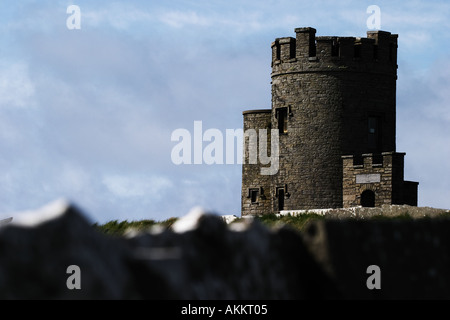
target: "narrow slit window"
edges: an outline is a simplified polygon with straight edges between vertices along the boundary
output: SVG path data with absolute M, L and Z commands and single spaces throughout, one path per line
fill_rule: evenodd
M 251 203 L 253 204 L 257 203 L 258 194 L 258 190 L 256 189 L 251 189 L 250 192 Z
M 281 134 L 286 134 L 288 129 L 288 112 L 287 108 L 279 108 L 277 112 L 278 127 L 280 135 Z
M 277 192 L 278 196 L 278 211 L 280 211 L 284 210 L 285 204 L 284 202 L 285 198 L 285 192 L 284 188 L 278 188 Z
M 370 116 L 368 119 L 368 147 L 370 151 L 380 151 L 381 143 L 381 129 L 380 118 L 378 117 Z
M 316 43 L 315 38 L 314 36 L 310 36 L 309 41 L 309 57 L 315 57 L 316 55 Z

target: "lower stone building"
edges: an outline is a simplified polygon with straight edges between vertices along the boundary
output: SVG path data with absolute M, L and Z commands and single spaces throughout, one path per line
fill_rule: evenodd
M 404 181 L 404 159 L 405 153 L 391 152 L 385 152 L 380 155 L 370 154 L 364 154 L 360 157 L 354 157 L 353 155 L 343 156 L 343 208 L 352 207 L 360 205 L 366 207 L 371 207 L 380 206 L 384 204 L 404 204 L 417 206 L 417 196 L 418 182 Z

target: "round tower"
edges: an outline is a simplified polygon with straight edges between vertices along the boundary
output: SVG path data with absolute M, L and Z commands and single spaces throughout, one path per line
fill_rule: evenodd
M 272 94 L 271 127 L 279 130 L 279 172 L 271 177 L 272 189 L 271 211 L 320 208 L 333 208 L 342 207 L 342 155 L 390 152 L 395 151 L 396 93 L 397 63 L 397 35 L 382 31 L 369 31 L 366 38 L 327 36 L 316 37 L 315 28 L 296 28 L 296 37 L 277 38 L 272 44 Z

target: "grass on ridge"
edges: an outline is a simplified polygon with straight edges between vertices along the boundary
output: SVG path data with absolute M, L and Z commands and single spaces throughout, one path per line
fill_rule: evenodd
M 121 236 L 129 229 L 134 229 L 139 231 L 147 229 L 155 225 L 161 225 L 164 227 L 170 228 L 172 225 L 178 218 L 171 218 L 161 221 L 149 220 L 129 221 L 125 220 L 123 221 L 113 220 L 101 225 L 96 222 L 93 226 L 98 230 L 106 234 Z M 303 230 L 307 222 L 311 220 L 324 219 L 324 217 L 320 215 L 309 213 L 296 216 L 287 215 L 279 217 L 274 214 L 265 215 L 254 217 L 263 224 L 269 227 L 274 227 L 283 224 L 289 225 L 294 228 L 299 230 Z M 242 218 L 238 218 L 233 223 L 239 222 L 245 220 Z
M 144 230 L 149 228 L 155 225 L 161 225 L 165 227 L 169 227 L 179 218 L 171 218 L 162 221 L 148 220 L 129 221 L 125 220 L 120 222 L 117 220 L 113 220 L 101 225 L 95 223 L 94 228 L 106 234 L 115 235 L 123 235 L 126 231 L 128 229 Z
M 178 218 L 174 217 L 161 221 L 149 220 L 129 221 L 125 220 L 120 222 L 117 220 L 110 221 L 102 225 L 95 223 L 94 227 L 101 232 L 112 235 L 123 235 L 127 229 L 132 228 L 139 231 L 147 229 L 155 225 L 161 225 L 169 229 Z M 309 221 L 316 220 L 326 219 L 325 216 L 312 213 L 306 213 L 294 216 L 289 214 L 284 216 L 279 216 L 272 214 L 257 216 L 255 218 L 268 227 L 275 227 L 284 224 L 300 231 L 304 230 L 306 225 Z M 377 215 L 366 219 L 368 220 L 411 220 L 413 219 L 409 213 L 404 213 L 397 216 L 391 216 Z M 443 218 L 450 218 L 450 212 L 446 213 L 440 214 L 436 217 Z M 233 223 L 239 222 L 244 220 L 244 218 L 239 218 L 232 222 Z
M 289 214 L 282 216 L 278 216 L 273 214 L 261 215 L 254 218 L 258 220 L 263 224 L 269 227 L 273 227 L 281 225 L 288 225 L 293 228 L 302 231 L 307 223 L 312 220 L 318 220 L 325 219 L 324 216 L 312 213 L 306 213 L 294 216 Z M 242 218 L 235 220 L 237 222 L 242 220 Z

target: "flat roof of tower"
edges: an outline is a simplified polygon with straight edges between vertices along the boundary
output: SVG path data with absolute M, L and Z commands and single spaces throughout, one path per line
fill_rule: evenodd
M 269 113 L 273 110 L 271 109 L 255 109 L 253 110 L 247 110 L 242 112 L 243 116 L 244 114 L 257 113 Z

